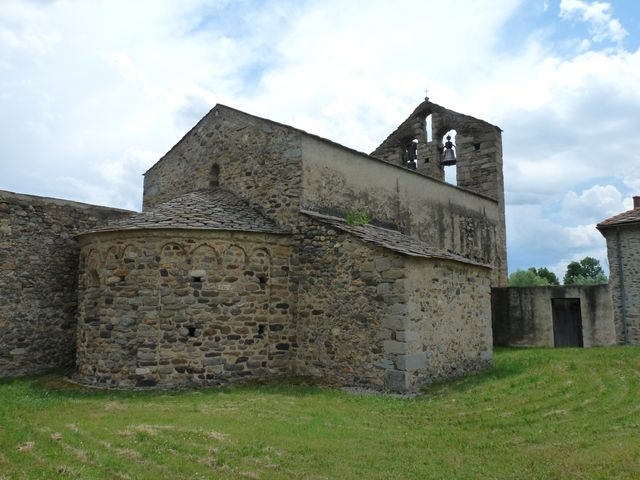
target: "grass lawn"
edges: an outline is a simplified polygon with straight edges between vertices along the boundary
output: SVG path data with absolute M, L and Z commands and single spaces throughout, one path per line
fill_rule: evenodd
M 0 479 L 40 478 L 165 479 L 227 478 L 272 479 L 306 478 L 310 479 L 479 478 L 539 479 L 558 478 L 640 478 L 640 347 L 580 349 L 505 349 L 495 352 L 495 368 L 485 373 L 434 385 L 418 398 L 355 395 L 328 388 L 280 383 L 183 392 L 125 392 L 89 390 L 65 384 L 58 374 L 0 382 Z

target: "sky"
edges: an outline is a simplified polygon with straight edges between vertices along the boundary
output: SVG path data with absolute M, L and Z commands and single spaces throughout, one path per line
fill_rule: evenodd
M 179 140 L 217 102 L 318 134 L 363 152 L 371 152 L 428 95 L 433 102 L 502 127 L 509 270 L 546 266 L 562 276 L 568 262 L 594 255 L 607 268 L 605 241 L 595 228 L 595 223 L 632 207 L 632 195 L 640 195 L 640 3 L 636 0 L 593 1 L 589 0 L 351 0 L 180 0 L 0 0 L 0 189 L 136 210 L 141 209 L 142 174 Z

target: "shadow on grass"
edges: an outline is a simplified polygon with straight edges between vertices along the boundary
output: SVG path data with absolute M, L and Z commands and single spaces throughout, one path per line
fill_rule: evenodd
M 283 395 L 300 397 L 325 394 L 331 391 L 331 386 L 309 377 L 285 377 L 266 379 L 253 379 L 231 384 L 225 384 L 217 386 L 199 386 L 168 389 L 151 388 L 130 390 L 124 389 L 92 387 L 79 384 L 69 380 L 71 371 L 54 371 L 36 376 L 23 377 L 1 380 L 0 385 L 12 383 L 26 385 L 34 393 L 50 397 L 54 396 L 66 399 L 94 399 L 98 400 L 137 399 L 146 399 L 161 395 L 167 397 L 193 394 L 222 395 L 237 393 L 244 391 L 259 392 L 265 394 Z

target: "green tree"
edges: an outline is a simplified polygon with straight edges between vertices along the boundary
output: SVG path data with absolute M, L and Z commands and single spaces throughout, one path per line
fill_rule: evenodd
M 607 283 L 607 278 L 598 260 L 588 256 L 579 261 L 570 262 L 564 277 L 564 285 L 590 285 Z
M 551 272 L 548 268 L 544 267 L 536 268 L 531 268 L 536 274 L 538 276 L 545 279 L 549 282 L 549 285 L 560 285 L 559 280 L 555 273 Z
M 546 286 L 550 285 L 549 280 L 538 275 L 535 268 L 530 268 L 527 270 L 523 270 L 519 269 L 509 275 L 509 286 Z

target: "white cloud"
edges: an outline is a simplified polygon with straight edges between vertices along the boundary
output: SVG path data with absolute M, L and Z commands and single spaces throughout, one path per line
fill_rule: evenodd
M 582 0 L 561 0 L 560 5 L 560 17 L 568 20 L 577 19 L 589 23 L 593 42 L 600 42 L 608 40 L 619 43 L 629 34 L 617 19 L 613 18 L 611 14 L 611 5 L 606 2 L 598 2 L 600 1 L 589 2 Z
M 561 275 L 559 271 L 566 267 L 568 261 L 578 260 L 588 256 L 598 258 L 602 264 L 606 257 L 606 244 L 605 240 L 595 227 L 595 223 L 566 225 L 554 221 L 544 216 L 539 208 L 534 205 L 523 205 L 517 206 L 507 205 L 507 225 L 508 233 L 507 237 L 509 253 L 509 270 L 524 269 L 532 266 L 539 267 L 545 266 L 553 270 L 557 274 Z M 559 261 L 566 262 L 560 265 Z
M 628 187 L 640 192 L 640 137 L 636 134 L 637 112 L 640 107 L 640 91 L 633 86 L 640 83 L 640 51 L 588 52 L 564 59 L 547 55 L 540 49 L 532 49 L 529 54 L 514 63 L 506 63 L 495 75 L 502 80 L 479 86 L 483 94 L 475 97 L 476 109 L 504 128 L 505 181 L 509 202 L 547 204 L 559 201 L 576 185 L 607 177 L 615 178 Z
M 624 210 L 623 197 L 619 190 L 613 185 L 596 185 L 578 194 L 574 191 L 570 191 L 565 194 L 561 207 L 560 216 L 565 219 L 571 220 L 575 223 L 580 223 L 586 221 L 596 222 L 601 221 L 617 213 L 619 213 Z
M 328 0 L 323 2 L 314 2 L 291 24 L 291 28 L 282 36 L 275 49 L 280 60 L 278 66 L 266 72 L 257 91 L 242 102 L 260 113 L 314 132 L 326 135 L 335 140 L 360 150 L 371 151 L 422 101 L 425 88 L 429 88 L 429 95 L 435 102 L 449 99 L 448 106 L 464 108 L 462 98 L 471 80 L 464 72 L 476 71 L 475 81 L 488 75 L 486 64 L 487 56 L 498 42 L 503 24 L 521 4 L 520 0 L 503 1 L 500 9 L 494 9 L 495 2 L 487 0 L 469 2 L 458 0 L 444 3 L 433 1 L 405 1 L 390 9 L 387 1 L 376 0 L 368 2 L 366 8 L 339 0 Z M 322 132 L 318 132 L 319 123 L 325 124 Z

